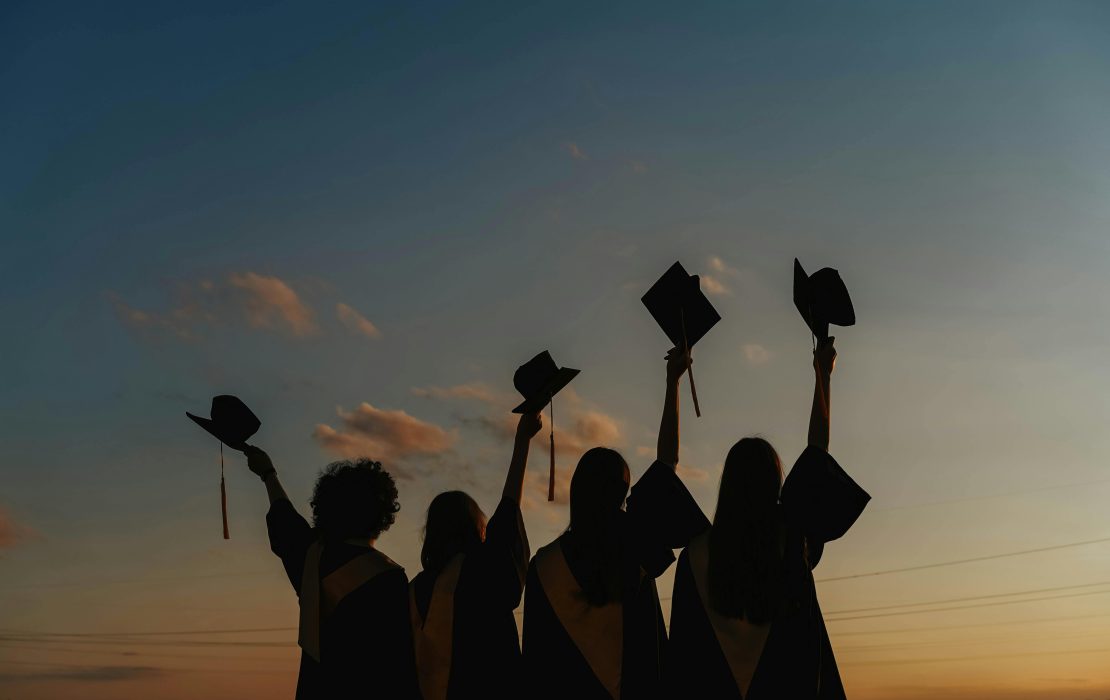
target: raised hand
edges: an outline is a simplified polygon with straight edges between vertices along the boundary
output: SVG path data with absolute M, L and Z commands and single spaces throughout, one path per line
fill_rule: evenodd
M 530 440 L 538 434 L 542 430 L 543 424 L 542 415 L 538 412 L 531 414 L 522 414 L 518 422 L 516 433 L 517 437 L 526 440 Z
M 665 358 L 666 362 L 667 379 L 669 383 L 677 383 L 681 377 L 689 368 L 692 364 L 692 356 L 688 349 L 676 346 L 669 350 Z
M 830 337 L 826 340 L 820 341 L 813 353 L 814 357 L 813 365 L 816 372 L 824 376 L 830 376 L 834 370 L 837 353 L 834 345 L 835 337 Z
M 250 445 L 246 445 L 243 450 L 247 458 L 250 471 L 263 479 L 271 473 L 276 471 L 271 459 L 267 453 L 260 448 Z

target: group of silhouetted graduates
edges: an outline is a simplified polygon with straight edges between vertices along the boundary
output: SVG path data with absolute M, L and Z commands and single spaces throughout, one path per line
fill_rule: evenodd
M 583 453 L 570 482 L 570 527 L 531 557 L 520 507 L 530 440 L 542 429 L 541 406 L 521 415 L 501 500 L 489 520 L 471 497 L 460 490 L 438 494 L 428 507 L 421 558 L 422 571 L 409 581 L 403 569 L 374 547 L 376 538 L 392 524 L 399 507 L 394 480 L 379 463 L 365 459 L 331 464 L 320 475 L 311 498 L 312 526 L 298 513 L 283 490 L 269 456 L 259 448 L 244 445 L 250 469 L 264 481 L 271 503 L 267 518 L 271 548 L 280 558 L 300 601 L 299 644 L 302 650 L 297 698 L 569 698 L 839 698 L 844 692 L 818 603 L 812 573 L 827 542 L 843 535 L 870 499 L 827 452 L 829 436 L 829 384 L 836 354 L 830 337 L 814 349 L 815 386 L 807 446 L 784 481 L 779 456 L 766 440 L 749 437 L 736 442 L 725 458 L 717 506 L 710 523 L 679 478 L 679 382 L 691 365 L 690 351 L 678 346 L 666 356 L 666 389 L 655 462 L 634 485 L 622 454 L 600 445 Z M 683 549 L 677 564 L 668 636 L 655 581 L 675 560 L 674 549 Z M 513 615 L 524 596 L 522 641 Z

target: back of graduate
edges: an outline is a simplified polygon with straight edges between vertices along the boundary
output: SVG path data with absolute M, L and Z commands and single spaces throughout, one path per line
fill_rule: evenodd
M 836 355 L 831 337 L 821 342 L 814 353 L 815 386 L 808 445 L 783 484 L 781 462 L 773 447 L 761 438 L 744 438 L 734 445 L 725 460 L 717 506 L 711 529 L 695 538 L 680 556 L 675 580 L 671 618 L 671 646 L 667 669 L 667 685 L 673 694 L 697 688 L 698 697 L 768 699 L 845 698 L 845 694 L 819 606 L 811 572 L 820 559 L 825 543 L 844 535 L 858 517 L 870 498 L 827 453 L 829 434 L 830 379 Z
M 626 462 L 617 451 L 599 446 L 586 452 L 577 465 L 570 485 L 570 528 L 537 553 L 529 566 L 524 608 L 523 651 L 526 676 L 520 695 L 539 698 L 612 699 L 652 698 L 660 694 L 667 637 L 655 582 L 674 560 L 672 549 L 681 547 L 709 525 L 676 474 L 678 383 L 689 364 L 689 354 L 676 348 L 668 356 L 665 408 L 660 431 L 659 458 L 629 492 L 630 474 Z
M 412 621 L 418 673 L 424 700 L 515 697 L 520 696 L 521 652 L 514 610 L 520 603 L 530 552 L 520 508 L 529 443 L 543 425 L 539 415 L 534 413 L 520 416 L 513 452 L 500 503 L 488 522 L 475 501 L 463 491 L 441 492 L 429 506 L 421 558 L 424 570 L 414 578 L 410 587 Z
M 403 569 L 374 547 L 375 539 L 392 524 L 398 510 L 397 491 L 391 476 L 378 463 L 365 460 L 332 463 L 320 474 L 311 502 L 315 526 L 310 526 L 291 504 L 266 453 L 255 447 L 245 449 L 250 469 L 263 480 L 271 502 L 267 520 L 271 550 L 282 559 L 287 576 L 298 596 L 300 611 L 298 642 L 302 650 L 296 697 L 300 700 L 332 699 L 419 698 L 408 613 L 408 581 Z

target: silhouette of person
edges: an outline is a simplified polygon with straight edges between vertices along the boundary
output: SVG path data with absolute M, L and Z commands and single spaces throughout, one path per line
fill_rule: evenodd
M 870 498 L 828 453 L 830 381 L 836 357 L 832 337 L 820 342 L 814 352 L 815 386 L 807 446 L 783 484 L 781 463 L 772 445 L 760 438 L 743 438 L 732 447 L 725 460 L 712 527 L 694 539 L 679 557 L 673 593 L 667 675 L 672 693 L 697 688 L 699 698 L 844 699 L 844 691 L 816 595 L 812 570 L 819 563 L 825 543 L 841 537 L 858 518 Z
M 617 451 L 603 447 L 590 448 L 581 458 L 573 474 L 570 489 L 570 527 L 554 541 L 539 550 L 529 566 L 524 605 L 523 656 L 530 697 L 580 700 L 654 697 L 660 693 L 666 633 L 655 581 L 674 560 L 673 550 L 710 525 L 676 474 L 678 384 L 689 363 L 689 354 L 677 348 L 668 353 L 666 397 L 659 437 L 657 460 L 630 490 L 629 466 Z
M 488 523 L 477 503 L 463 491 L 448 491 L 435 496 L 428 509 L 421 558 L 423 570 L 413 578 L 410 588 L 413 632 L 416 646 L 417 671 L 424 700 L 517 697 L 520 693 L 520 643 L 514 612 L 521 599 L 530 552 L 520 507 L 530 441 L 542 428 L 542 417 L 534 413 L 521 415 L 516 432 L 514 447 L 500 502 Z
M 323 698 L 419 698 L 408 609 L 408 581 L 403 569 L 374 547 L 375 539 L 391 525 L 399 508 L 394 478 L 377 463 L 366 459 L 333 463 L 324 468 L 316 482 L 311 502 L 314 525 L 310 526 L 290 503 L 269 456 L 258 447 L 246 446 L 249 468 L 264 481 L 271 505 L 266 517 L 271 550 L 279 556 L 300 603 L 299 645 L 302 650 L 296 698 L 300 700 Z

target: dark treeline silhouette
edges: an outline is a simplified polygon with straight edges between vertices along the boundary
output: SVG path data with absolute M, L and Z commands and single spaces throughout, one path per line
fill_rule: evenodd
M 294 509 L 267 453 L 246 443 L 261 423 L 235 396 L 215 397 L 210 419 L 189 416 L 225 444 L 247 454 L 249 469 L 262 479 L 270 500 L 267 523 L 271 549 L 280 559 L 300 602 L 299 641 L 302 652 L 296 698 L 569 698 L 574 700 L 659 698 L 845 698 L 845 694 L 817 598 L 812 570 L 820 562 L 825 544 L 845 534 L 870 499 L 829 454 L 831 379 L 837 355 L 827 326 L 854 324 L 854 309 L 837 271 L 826 268 L 808 277 L 795 259 L 794 302 L 814 336 L 814 385 L 807 446 L 785 479 L 775 447 L 759 437 L 742 437 L 726 454 L 713 521 L 707 518 L 680 479 L 679 387 L 683 376 L 693 377 L 692 346 L 721 319 L 700 290 L 699 281 L 675 263 L 643 299 L 674 346 L 665 357 L 664 399 L 654 462 L 634 485 L 622 454 L 600 445 L 581 456 L 570 481 L 569 527 L 532 557 L 520 508 L 530 443 L 543 427 L 541 412 L 579 371 L 558 367 L 545 351 L 518 369 L 514 382 L 524 398 L 501 498 L 489 520 L 474 499 L 462 490 L 440 493 L 428 506 L 418 574 L 409 582 L 404 570 L 374 546 L 379 535 L 390 527 L 400 507 L 393 479 L 380 463 L 365 459 L 329 464 L 320 474 L 311 499 L 312 525 Z M 655 581 L 675 562 L 679 548 L 668 637 Z M 523 636 L 518 636 L 514 611 L 524 597 Z M 548 483 L 554 484 L 554 456 Z

